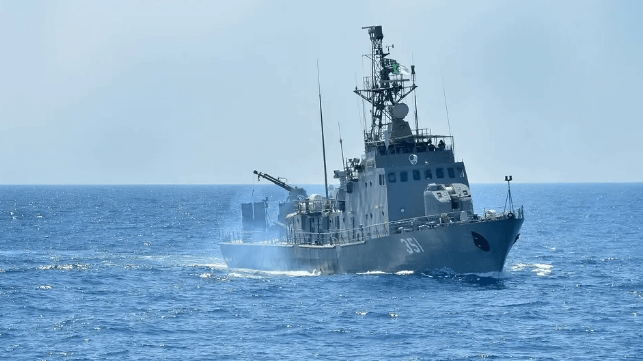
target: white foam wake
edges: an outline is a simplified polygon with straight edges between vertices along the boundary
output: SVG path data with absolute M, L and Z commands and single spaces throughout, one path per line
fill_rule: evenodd
M 517 263 L 512 266 L 511 269 L 513 271 L 517 271 L 517 272 L 525 270 L 529 270 L 536 273 L 536 275 L 542 277 L 547 276 L 552 273 L 553 265 L 549 264 L 533 263 L 535 264 Z

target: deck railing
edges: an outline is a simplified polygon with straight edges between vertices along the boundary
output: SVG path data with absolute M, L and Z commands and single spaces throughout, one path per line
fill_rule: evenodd
M 313 213 L 325 211 L 332 211 L 337 209 L 337 202 L 335 199 L 331 199 L 309 200 L 309 199 L 297 202 L 296 207 L 296 211 L 299 213 Z
M 383 237 L 393 234 L 398 234 L 454 225 L 464 223 L 493 221 L 516 218 L 523 219 L 524 213 L 522 206 L 512 212 L 494 213 L 487 212 L 482 216 L 468 214 L 466 219 L 461 219 L 458 213 L 419 217 L 359 227 L 346 230 L 336 230 L 328 232 L 310 232 L 296 231 L 281 239 L 276 236 L 272 237 L 261 236 L 260 232 L 229 232 L 221 238 L 228 242 L 251 242 L 284 243 L 303 245 L 343 245 L 361 242 L 366 240 Z
M 408 141 L 419 145 L 422 144 L 426 146 L 430 144 L 433 145 L 435 150 L 439 150 L 440 142 L 443 142 L 445 150 L 453 150 L 454 144 L 453 136 L 433 135 L 429 129 L 419 129 L 411 131 L 414 134 L 403 137 L 397 137 L 391 141 Z M 371 147 L 384 147 L 386 142 L 384 132 L 378 133 L 374 133 L 364 132 L 364 139 L 366 144 Z

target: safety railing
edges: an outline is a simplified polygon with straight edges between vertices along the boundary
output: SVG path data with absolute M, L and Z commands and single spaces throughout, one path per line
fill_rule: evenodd
M 442 143 L 446 149 L 452 149 L 454 145 L 453 136 L 436 135 L 432 134 L 429 129 L 420 129 L 411 131 L 413 134 L 401 137 L 396 137 L 395 140 L 402 141 L 414 141 L 417 143 L 433 144 L 436 148 L 440 147 L 440 143 Z M 385 145 L 386 139 L 385 131 L 383 131 L 376 133 L 364 132 L 364 139 L 367 145 L 376 147 Z
M 307 200 L 299 201 L 296 205 L 296 211 L 299 213 L 310 213 L 321 212 L 332 211 L 337 209 L 337 201 L 334 199 L 329 199 L 313 200 L 305 199 Z
M 465 223 L 496 221 L 516 218 L 523 219 L 524 213 L 522 206 L 512 211 L 497 213 L 488 211 L 482 216 L 474 214 L 467 214 L 463 218 L 461 213 L 453 213 L 430 216 L 425 216 L 359 227 L 346 230 L 335 230 L 327 232 L 314 232 L 292 231 L 286 236 L 280 239 L 276 236 L 261 237 L 260 232 L 228 232 L 222 239 L 227 242 L 245 242 L 284 243 L 302 245 L 345 245 L 383 237 L 393 234 L 400 234 Z

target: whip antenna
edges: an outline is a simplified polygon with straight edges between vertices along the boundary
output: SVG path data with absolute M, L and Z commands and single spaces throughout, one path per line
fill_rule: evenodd
M 319 66 L 319 62 L 317 58 L 318 85 L 319 102 L 320 114 L 321 127 L 322 147 L 323 153 L 324 171 L 325 191 L 326 199 L 328 199 L 328 194 L 327 173 L 326 156 L 325 152 L 324 129 L 323 121 L 322 106 L 321 90 L 320 85 Z
M 416 135 L 419 135 L 418 113 L 417 110 L 417 100 L 416 91 L 413 92 L 414 98 L 414 115 L 415 119 Z M 411 65 L 411 73 L 413 84 L 414 86 L 415 84 L 415 80 L 416 76 L 415 69 L 415 65 Z M 412 64 L 414 64 L 414 60 L 413 53 L 412 54 Z
M 447 103 L 446 94 L 445 90 L 444 81 L 442 77 L 443 93 L 444 97 L 446 114 L 448 123 L 449 131 L 449 135 L 452 136 L 452 132 L 451 131 L 449 115 Z
M 339 122 L 338 121 L 339 135 L 340 139 L 339 140 L 341 152 L 342 158 L 342 164 L 344 169 L 346 168 L 345 165 L 344 155 L 343 148 L 343 143 L 341 135 L 341 127 Z

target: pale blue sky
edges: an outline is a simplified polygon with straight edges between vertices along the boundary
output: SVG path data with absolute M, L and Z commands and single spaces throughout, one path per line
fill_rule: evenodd
M 394 1 L 0 1 L 0 184 L 252 183 L 253 169 L 288 178 L 293 184 L 324 183 L 318 110 L 316 61 L 320 63 L 329 170 L 341 168 L 338 128 L 340 122 L 346 157 L 359 157 L 362 149 L 361 105 L 352 91 L 362 74 L 362 55 L 371 51 L 368 36 L 361 26 L 383 25 L 385 44 L 396 44 L 391 56 L 409 66 L 412 56 L 417 69 L 419 125 L 436 133 L 448 133 L 442 88 L 444 78 L 457 159 L 464 159 L 471 182 L 500 182 L 507 173 L 522 182 L 643 181 L 643 160 L 641 101 L 643 97 L 643 1 Z

